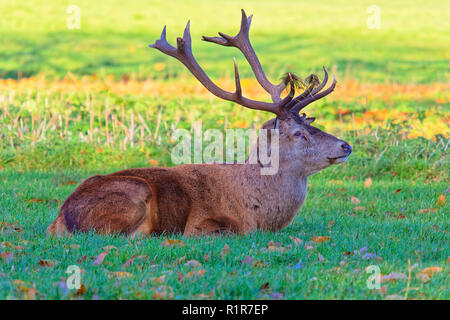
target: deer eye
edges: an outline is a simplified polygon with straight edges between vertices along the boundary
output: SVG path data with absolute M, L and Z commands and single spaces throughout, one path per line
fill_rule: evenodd
M 295 137 L 301 137 L 306 141 L 308 141 L 308 139 L 306 135 L 302 132 L 300 131 L 296 131 L 294 134 Z

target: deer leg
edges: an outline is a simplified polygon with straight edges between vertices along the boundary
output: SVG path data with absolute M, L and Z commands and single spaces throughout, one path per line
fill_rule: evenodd
M 237 223 L 231 219 L 227 217 L 214 217 L 216 218 L 193 219 L 193 221 L 188 221 L 185 228 L 183 235 L 185 236 L 210 235 L 227 234 L 227 235 L 239 233 L 240 229 Z
M 137 234 L 150 235 L 152 227 L 150 213 L 152 205 L 152 190 L 149 184 L 144 180 L 140 178 L 127 176 L 101 176 L 94 179 L 88 179 L 76 189 L 63 205 L 57 218 L 48 229 L 48 233 L 53 234 L 60 234 L 59 230 L 64 231 L 61 224 L 70 232 L 77 231 L 86 232 L 94 230 L 100 233 L 115 233 L 136 235 Z

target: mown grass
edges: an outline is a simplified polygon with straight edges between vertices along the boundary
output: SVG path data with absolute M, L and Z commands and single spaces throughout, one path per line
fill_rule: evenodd
M 169 235 L 141 240 L 131 240 L 127 238 L 83 234 L 61 239 L 49 239 L 44 236 L 45 229 L 55 216 L 62 201 L 73 190 L 73 185 L 61 185 L 70 180 L 78 181 L 89 175 L 70 171 L 55 173 L 32 173 L 0 172 L 2 194 L 0 206 L 5 213 L 2 219 L 14 223 L 21 232 L 5 227 L 0 237 L 2 243 L 9 242 L 12 246 L 1 249 L 13 253 L 13 259 L 0 263 L 0 298 L 23 298 L 29 288 L 37 288 L 36 299 L 74 298 L 75 290 L 67 290 L 60 284 L 68 278 L 65 272 L 68 265 L 78 265 L 83 269 L 82 282 L 88 290 L 81 298 L 119 299 L 142 299 L 159 297 L 156 292 L 166 290 L 174 294 L 161 297 L 178 299 L 195 298 L 246 299 L 271 298 L 302 299 L 382 299 L 390 295 L 406 296 L 407 279 L 384 283 L 388 291 L 369 290 L 365 284 L 370 275 L 364 271 L 367 266 L 376 264 L 384 275 L 394 272 L 408 274 L 408 259 L 414 266 L 407 298 L 430 299 L 448 299 L 448 218 L 448 205 L 440 207 L 433 213 L 416 213 L 420 209 L 434 207 L 437 198 L 443 190 L 443 183 L 390 179 L 376 180 L 370 188 L 364 189 L 361 179 L 341 179 L 339 170 L 333 170 L 338 180 L 332 180 L 324 174 L 311 178 L 308 198 L 304 207 L 289 227 L 277 233 L 255 233 L 244 236 L 188 239 L 175 235 Z M 434 275 L 430 282 L 424 283 L 415 277 L 421 269 L 431 266 L 442 267 L 443 271 Z M 100 266 L 93 266 L 94 259 L 110 245 L 115 246 Z M 167 248 L 161 245 L 166 238 L 183 240 L 185 246 Z M 349 195 L 358 197 L 367 209 L 363 211 L 354 211 Z M 309 240 L 314 236 L 329 236 L 331 241 L 317 244 Z M 269 241 L 279 242 L 284 249 L 267 250 Z M 188 278 L 188 272 L 195 270 L 206 270 L 205 275 Z M 186 262 L 194 258 L 203 265 L 196 267 L 185 266 Z M 126 279 L 117 279 L 113 272 L 130 272 Z M 130 267 L 123 266 L 133 255 L 136 261 Z M 58 264 L 48 267 L 42 266 L 42 260 Z M 290 237 L 300 238 L 304 244 L 297 245 Z M 229 254 L 222 255 L 224 245 L 230 246 Z M 254 260 L 251 264 L 242 263 L 248 255 Z M 151 280 L 165 275 L 165 281 Z M 302 268 L 293 268 L 301 261 Z M 183 257 L 185 261 L 177 264 L 177 260 Z M 366 247 L 366 252 L 354 253 Z M 19 287 L 16 280 L 24 281 Z M 160 289 L 161 284 L 169 289 Z M 39 198 L 43 202 L 32 202 Z
M 148 48 L 148 44 L 158 38 L 164 24 L 168 29 L 168 39 L 173 44 L 176 38 L 181 35 L 187 20 L 191 19 L 194 52 L 202 66 L 213 76 L 232 75 L 232 57 L 237 57 L 242 76 L 248 76 L 252 73 L 237 50 L 202 42 L 201 35 L 216 35 L 218 31 L 233 34 L 238 31 L 241 7 L 254 16 L 251 34 L 253 43 L 269 76 L 274 80 L 289 70 L 303 76 L 320 71 L 323 65 L 333 68 L 339 79 L 355 78 L 370 82 L 382 82 L 425 83 L 449 80 L 448 66 L 449 56 L 447 48 L 450 41 L 449 6 L 448 1 L 436 0 L 421 3 L 404 0 L 394 2 L 385 0 L 376 2 L 381 11 L 381 29 L 369 29 L 366 22 L 368 17 L 367 8 L 375 3 L 371 1 L 323 1 L 319 3 L 300 1 L 228 1 L 219 5 L 210 1 L 147 1 L 129 0 L 126 5 L 119 1 L 93 1 L 80 0 L 75 3 L 81 9 L 81 29 L 67 29 L 67 1 L 61 0 L 44 3 L 34 0 L 25 2 L 1 1 L 0 8 L 3 18 L 0 24 L 0 77 L 32 76 L 42 72 L 58 77 L 64 77 L 67 73 L 108 75 L 113 73 L 117 76 L 130 75 L 140 78 L 152 78 L 177 74 L 187 74 L 176 61 Z M 156 62 L 167 64 L 167 68 L 163 71 L 153 68 Z
M 0 299 L 151 299 L 156 298 L 193 299 L 385 299 L 389 298 L 448 299 L 449 223 L 448 217 L 449 167 L 448 157 L 449 119 L 448 51 L 449 33 L 447 2 L 437 0 L 425 3 L 378 1 L 382 16 L 380 31 L 366 28 L 366 8 L 374 3 L 369 1 L 300 2 L 233 1 L 218 5 L 208 1 L 151 1 L 146 3 L 130 0 L 125 7 L 117 1 L 77 2 L 82 11 L 82 29 L 73 31 L 66 28 L 66 1 L 39 2 L 1 2 L 0 43 L 0 106 Z M 350 142 L 355 149 L 347 163 L 329 168 L 310 178 L 308 195 L 303 208 L 290 226 L 276 233 L 258 232 L 243 236 L 189 239 L 170 234 L 141 240 L 84 233 L 58 239 L 45 237 L 45 231 L 65 199 L 82 180 L 94 174 L 135 167 L 171 166 L 172 133 L 175 128 L 190 128 L 192 122 L 202 120 L 204 129 L 248 128 L 260 126 L 270 116 L 215 99 L 201 89 L 178 63 L 146 47 L 158 36 L 163 25 L 168 24 L 168 38 L 172 40 L 181 33 L 187 18 L 191 19 L 195 53 L 206 70 L 226 88 L 232 89 L 232 56 L 238 57 L 245 93 L 254 98 L 267 99 L 254 80 L 249 80 L 250 71 L 237 51 L 200 42 L 200 34 L 212 35 L 219 30 L 233 35 L 239 24 L 241 6 L 255 15 L 252 25 L 252 39 L 263 65 L 273 80 L 290 69 L 303 77 L 327 65 L 338 75 L 338 86 L 334 94 L 306 109 L 307 114 L 318 117 L 317 126 Z M 365 270 L 368 265 L 377 265 L 384 276 L 394 272 L 407 277 L 384 282 L 381 290 L 366 288 L 369 275 Z M 66 270 L 69 265 L 80 265 L 85 292 L 65 288 Z M 424 282 L 419 273 L 426 267 L 443 268 Z M 93 265 L 94 260 L 113 245 L 102 264 Z M 166 239 L 180 239 L 183 246 L 163 246 Z M 184 265 L 190 260 L 197 260 L 202 266 Z M 329 237 L 329 241 L 315 242 L 313 237 Z M 206 19 L 220 10 L 220 18 Z M 374 182 L 368 187 L 363 186 L 368 177 Z M 134 264 L 126 264 L 134 255 Z

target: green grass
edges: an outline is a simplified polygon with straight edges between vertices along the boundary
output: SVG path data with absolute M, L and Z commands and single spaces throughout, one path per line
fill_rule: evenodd
M 66 0 L 46 4 L 33 0 L 24 2 L 0 1 L 0 78 L 18 78 L 43 74 L 45 79 L 36 78 L 18 88 L 0 82 L 0 299 L 71 299 L 153 299 L 168 285 L 173 299 L 271 299 L 385 299 L 393 295 L 416 299 L 449 299 L 449 201 L 442 205 L 435 203 L 441 194 L 449 198 L 448 130 L 449 106 L 447 93 L 450 32 L 449 2 L 437 0 L 413 4 L 409 1 L 377 1 L 381 15 L 381 30 L 368 30 L 366 9 L 373 1 L 293 2 L 229 1 L 219 6 L 210 1 L 148 1 L 128 0 L 126 7 L 120 1 L 76 1 L 82 10 L 81 30 L 67 30 Z M 140 90 L 135 94 L 119 93 L 117 87 L 95 90 L 97 83 L 86 81 L 75 92 L 48 89 L 52 80 L 65 77 L 81 79 L 83 75 L 98 75 L 100 84 L 113 74 L 117 79 L 151 79 L 152 89 L 183 88 L 194 81 L 178 62 L 148 48 L 166 23 L 171 44 L 181 34 L 187 19 L 191 19 L 194 51 L 201 65 L 215 78 L 232 76 L 232 57 L 237 56 L 243 80 L 252 74 L 238 51 L 199 41 L 201 35 L 212 35 L 219 31 L 232 34 L 238 29 L 241 7 L 254 14 L 251 36 L 255 48 L 270 78 L 275 79 L 290 69 L 303 77 L 325 65 L 338 75 L 339 84 L 333 97 L 316 102 L 307 112 L 318 118 L 317 126 L 346 140 L 355 148 L 347 163 L 329 168 L 311 177 L 306 202 L 291 225 L 275 234 L 258 232 L 242 236 L 187 238 L 171 234 L 141 240 L 91 234 L 78 234 L 71 237 L 54 239 L 45 236 L 45 230 L 55 217 L 64 200 L 82 180 L 94 174 L 150 165 L 170 166 L 171 135 L 174 128 L 189 128 L 194 120 L 202 120 L 204 128 L 259 127 L 270 115 L 245 109 L 195 92 L 156 95 Z M 408 260 L 411 266 L 411 278 L 387 282 L 383 291 L 368 289 L 366 267 L 376 264 L 384 275 L 394 272 L 408 275 Z M 69 265 L 80 265 L 86 292 L 75 298 L 76 291 L 65 289 L 66 270 Z M 398 114 L 369 119 L 353 130 L 344 129 L 373 112 L 389 109 L 408 114 L 406 121 L 396 122 Z M 442 267 L 427 283 L 415 276 L 426 267 Z M 342 95 L 346 78 L 361 84 L 356 95 Z M 383 95 L 374 97 L 361 86 L 370 83 L 388 83 L 390 88 L 373 87 Z M 433 132 L 433 139 L 408 138 L 408 133 L 422 131 Z M 166 239 L 181 239 L 185 245 L 181 247 L 165 247 L 161 245 Z M 100 266 L 91 263 L 110 245 L 114 246 Z M 130 272 L 130 278 L 116 279 L 113 274 L 119 271 Z M 188 278 L 189 271 L 207 270 L 203 276 Z M 310 242 L 316 236 L 330 237 L 330 241 L 320 243 Z M 268 250 L 269 241 L 276 242 L 285 249 Z M 193 259 L 202 263 L 197 267 L 185 266 L 186 262 Z M 405 93 L 398 89 L 396 83 L 410 84 Z M 368 176 L 374 181 L 368 189 L 363 186 Z M 164 71 L 154 69 L 157 62 L 165 63 Z M 221 255 L 225 243 L 231 250 L 226 256 Z M 130 267 L 122 266 L 134 256 L 136 261 Z M 166 275 L 163 284 L 151 279 Z M 248 256 L 253 259 L 253 264 L 241 263 Z M 351 203 L 351 196 L 360 199 L 360 204 Z M 348 110 L 348 114 L 338 115 L 337 109 Z M 295 245 L 293 238 L 302 239 L 302 245 Z M 436 207 L 426 214 L 417 211 Z
M 66 27 L 68 1 L 54 1 L 47 3 L 33 0 L 25 2 L 9 1 L 0 2 L 2 17 L 0 24 L 0 76 L 5 77 L 31 76 L 41 72 L 57 77 L 63 77 L 69 72 L 80 74 L 116 75 L 120 77 L 126 74 L 141 78 L 165 76 L 171 74 L 186 73 L 175 60 L 147 47 L 157 39 L 164 25 L 168 27 L 168 40 L 174 45 L 175 38 L 181 35 L 187 20 L 191 19 L 194 52 L 200 63 L 213 76 L 232 75 L 232 57 L 237 56 L 242 76 L 249 76 L 250 72 L 237 50 L 202 42 L 201 35 L 216 35 L 218 31 L 233 34 L 239 29 L 241 7 L 254 14 L 251 36 L 255 48 L 269 76 L 276 79 L 288 70 L 306 76 L 313 72 L 319 72 L 323 65 L 333 68 L 339 79 L 356 78 L 371 82 L 384 82 L 423 83 L 450 80 L 448 71 L 450 32 L 450 13 L 448 1 L 438 0 L 424 2 L 398 1 L 376 1 L 381 11 L 381 29 L 368 29 L 366 22 L 368 15 L 366 10 L 374 1 L 324 1 L 320 2 L 294 1 L 263 2 L 259 1 L 228 1 L 220 6 L 210 1 L 149 1 L 129 0 L 126 6 L 119 1 L 75 1 L 81 10 L 81 29 L 71 30 Z M 156 71 L 153 67 L 156 62 L 163 62 L 168 65 L 164 72 Z
M 408 259 L 417 266 L 413 270 L 408 297 L 423 299 L 448 299 L 448 226 L 448 205 L 431 214 L 416 214 L 417 210 L 435 206 L 435 200 L 443 190 L 443 183 L 412 183 L 408 180 L 396 179 L 376 180 L 369 189 L 362 188 L 363 180 L 344 178 L 342 184 L 330 183 L 329 175 L 319 175 L 310 179 L 310 188 L 306 203 L 299 214 L 288 228 L 276 233 L 256 233 L 235 237 L 183 239 L 185 246 L 169 248 L 160 246 L 167 236 L 132 241 L 128 238 L 81 234 L 58 240 L 44 237 L 45 229 L 55 216 L 62 201 L 73 189 L 72 185 L 60 186 L 69 179 L 79 181 L 89 175 L 70 171 L 57 173 L 35 173 L 0 172 L 1 195 L 0 208 L 4 213 L 2 219 L 15 223 L 23 231 L 19 233 L 6 229 L 0 236 L 1 242 L 7 241 L 25 247 L 20 251 L 1 249 L 14 252 L 14 258 L 9 262 L 0 263 L 0 299 L 23 298 L 23 293 L 13 284 L 15 279 L 25 281 L 30 288 L 34 286 L 39 299 L 72 298 L 75 290 L 61 290 L 57 284 L 66 279 L 65 269 L 70 265 L 78 265 L 83 269 L 82 282 L 88 289 L 83 298 L 118 299 L 152 298 L 159 285 L 150 279 L 166 275 L 164 285 L 171 286 L 175 299 L 198 298 L 200 294 L 214 293 L 214 298 L 227 299 L 255 299 L 269 297 L 275 292 L 288 299 L 380 299 L 393 294 L 405 295 L 407 280 L 387 283 L 387 294 L 367 289 L 366 282 L 370 275 L 364 271 L 368 265 L 378 265 L 384 275 L 393 272 L 408 274 Z M 428 266 L 441 266 L 443 271 L 433 276 L 430 282 L 424 284 L 414 275 Z M 118 248 L 112 251 L 100 266 L 91 265 L 93 261 L 110 244 Z M 186 276 L 189 271 L 205 269 L 206 274 L 195 279 L 178 280 L 178 272 Z M 361 212 L 353 212 L 354 205 L 349 200 L 350 195 L 357 196 L 368 210 Z M 263 251 L 271 240 L 281 243 L 286 252 Z M 362 254 L 345 255 L 367 246 L 367 253 L 375 253 L 378 258 L 364 259 Z M 307 246 L 312 236 L 329 236 L 331 241 Z M 114 271 L 125 271 L 133 274 L 130 278 L 119 280 L 110 277 Z M 260 268 L 242 263 L 247 255 L 260 262 Z M 134 255 L 148 257 L 136 260 L 129 268 L 121 266 Z M 43 267 L 38 264 L 41 259 L 59 262 L 54 267 Z M 198 260 L 203 266 L 192 268 L 183 264 L 192 259 Z M 304 245 L 296 246 L 290 237 L 302 238 Z M 221 252 L 226 243 L 231 252 L 222 259 Z M 187 260 L 174 266 L 175 261 L 184 256 Z M 303 266 L 299 269 L 292 269 L 301 260 Z M 44 199 L 39 203 L 29 202 L 34 198 Z M 336 169 L 333 175 L 340 180 L 340 172 Z M 268 281 L 269 289 L 259 290 Z M 399 212 L 407 218 L 397 218 Z M 323 255 L 324 261 L 319 261 L 319 254 Z M 172 239 L 181 236 L 166 235 Z M 401 187 L 401 193 L 393 193 Z

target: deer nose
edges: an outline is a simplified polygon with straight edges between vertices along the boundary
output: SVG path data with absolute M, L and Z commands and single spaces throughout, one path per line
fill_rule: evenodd
M 342 144 L 342 149 L 349 154 L 352 152 L 352 148 L 349 144 L 345 143 Z

